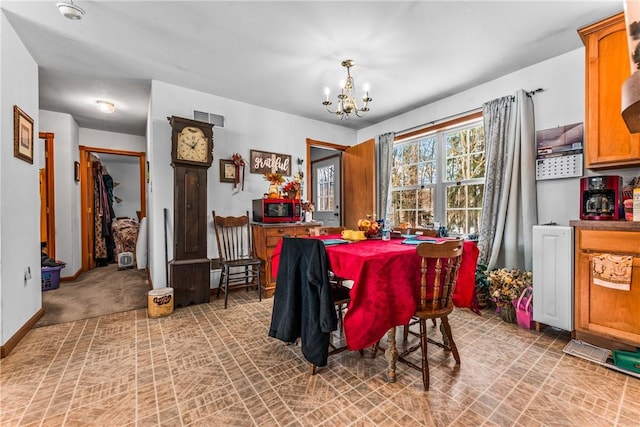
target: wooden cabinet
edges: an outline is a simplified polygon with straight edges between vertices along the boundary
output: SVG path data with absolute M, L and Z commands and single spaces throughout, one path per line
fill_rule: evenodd
M 284 237 L 297 237 L 310 236 L 313 228 L 322 225 L 319 223 L 315 224 L 311 223 L 305 224 L 292 223 L 280 224 L 276 224 L 254 223 L 252 224 L 254 244 L 257 257 L 264 261 L 260 270 L 260 276 L 263 292 L 263 296 L 267 298 L 273 295 L 276 285 L 275 278 L 272 277 L 271 266 L 271 258 L 274 249 L 279 241 Z
M 596 169 L 640 165 L 640 134 L 630 134 L 622 118 L 621 111 L 621 90 L 623 82 L 631 75 L 627 38 L 625 28 L 624 14 L 620 13 L 604 20 L 583 28 L 578 31 L 586 47 L 585 111 L 585 164 L 587 168 Z
M 575 338 L 604 348 L 633 350 L 640 345 L 640 222 L 622 221 L 572 221 L 571 225 L 575 227 L 575 289 L 574 300 L 575 304 L 574 327 Z M 619 290 L 593 284 L 593 257 L 604 253 L 633 256 L 632 278 L 630 290 Z

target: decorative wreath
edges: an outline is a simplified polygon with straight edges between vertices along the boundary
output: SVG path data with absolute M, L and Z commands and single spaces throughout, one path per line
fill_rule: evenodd
M 235 166 L 234 189 L 238 186 L 240 182 L 240 168 L 242 168 L 242 175 L 241 190 L 244 190 L 244 185 L 245 165 L 245 161 L 239 153 L 233 153 L 232 160 Z

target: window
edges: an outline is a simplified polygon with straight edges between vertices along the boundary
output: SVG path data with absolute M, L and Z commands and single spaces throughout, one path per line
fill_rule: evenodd
M 333 211 L 334 207 L 336 204 L 334 200 L 335 179 L 334 174 L 334 165 L 320 168 L 317 171 L 317 202 L 318 206 L 315 208 L 319 211 Z
M 481 118 L 451 127 L 432 130 L 427 129 L 419 135 L 413 136 L 395 143 L 392 155 L 392 166 L 390 188 L 390 221 L 397 226 L 404 222 L 416 227 L 422 227 L 437 223 L 446 226 L 450 233 L 463 234 L 476 232 L 480 224 L 484 186 L 485 169 L 484 148 L 484 133 Z

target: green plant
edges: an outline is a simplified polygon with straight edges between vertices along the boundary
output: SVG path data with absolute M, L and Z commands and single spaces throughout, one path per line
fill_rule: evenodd
M 488 267 L 486 265 L 478 263 L 476 266 L 475 277 L 475 288 L 477 293 L 482 293 L 488 296 L 489 290 L 489 282 L 487 274 Z

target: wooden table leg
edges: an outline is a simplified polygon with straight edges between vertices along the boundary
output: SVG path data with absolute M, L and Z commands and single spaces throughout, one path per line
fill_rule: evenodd
M 388 344 L 387 348 L 385 352 L 385 357 L 388 363 L 387 381 L 391 383 L 396 382 L 396 364 L 398 356 L 398 352 L 396 346 L 396 327 L 392 327 L 388 333 Z

